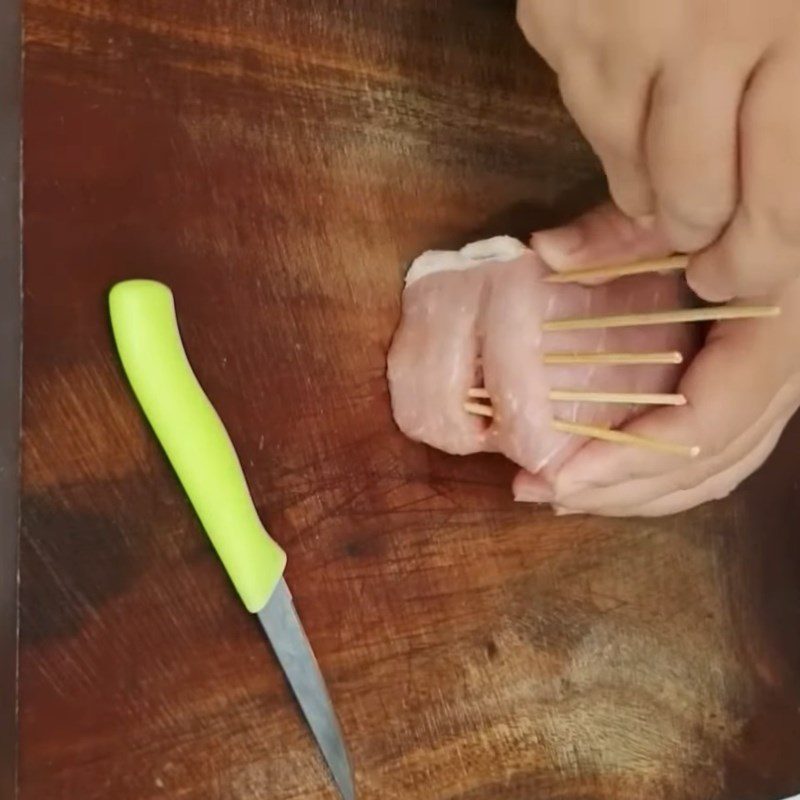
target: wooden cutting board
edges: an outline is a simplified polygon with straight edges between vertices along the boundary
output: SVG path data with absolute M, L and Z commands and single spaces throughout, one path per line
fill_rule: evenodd
M 16 785 L 16 710 L 17 688 L 19 476 L 19 456 L 21 340 L 21 230 L 20 219 L 21 57 L 20 10 L 18 0 L 6 0 L 0 7 L 0 798 L 13 798 Z
M 590 205 L 604 192 L 598 166 L 559 104 L 553 79 L 515 30 L 512 1 L 220 0 L 28 0 L 25 102 L 26 229 L 20 778 L 22 800 L 287 800 L 335 798 L 317 753 L 257 624 L 244 613 L 120 377 L 108 331 L 104 296 L 115 279 L 155 277 L 173 286 L 189 357 L 233 435 L 263 518 L 289 554 L 289 582 L 340 713 L 364 800 L 449 800 L 775 798 L 800 791 L 800 551 L 795 530 L 800 511 L 797 467 L 800 427 L 794 424 L 768 466 L 731 499 L 683 516 L 647 522 L 553 517 L 547 510 L 515 506 L 508 491 L 512 468 L 497 457 L 453 459 L 403 439 L 392 423 L 384 374 L 385 353 L 398 316 L 402 276 L 407 261 L 424 248 L 457 245 L 482 234 L 522 234 Z

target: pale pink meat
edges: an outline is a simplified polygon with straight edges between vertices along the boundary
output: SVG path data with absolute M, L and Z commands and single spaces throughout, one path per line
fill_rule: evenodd
M 679 308 L 687 304 L 682 281 L 674 275 L 638 276 L 591 288 L 568 284 L 547 284 L 541 280 L 549 271 L 534 253 L 513 240 L 501 239 L 470 246 L 478 258 L 459 260 L 459 254 L 439 254 L 440 269 L 427 253 L 424 269 L 412 268 L 403 297 L 402 317 L 388 356 L 388 373 L 394 417 L 401 430 L 411 438 L 456 455 L 495 450 L 549 483 L 562 463 L 587 440 L 553 431 L 552 418 L 618 426 L 642 410 L 638 407 L 598 404 L 551 403 L 547 396 L 551 389 L 635 392 L 673 392 L 683 369 L 679 366 L 544 366 L 540 358 L 545 351 L 682 351 L 689 360 L 696 347 L 691 326 L 671 325 L 542 334 L 542 320 L 581 316 L 615 314 Z M 496 417 L 492 421 L 468 414 L 463 407 L 469 388 L 484 385 L 491 395 Z M 493 247 L 504 255 L 491 257 Z

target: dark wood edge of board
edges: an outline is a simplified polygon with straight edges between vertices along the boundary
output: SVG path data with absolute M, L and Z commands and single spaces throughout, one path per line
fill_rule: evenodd
M 16 798 L 17 729 L 19 482 L 21 398 L 21 263 L 22 257 L 20 209 L 21 205 L 21 13 L 19 0 L 5 0 L 0 6 L 0 798 Z

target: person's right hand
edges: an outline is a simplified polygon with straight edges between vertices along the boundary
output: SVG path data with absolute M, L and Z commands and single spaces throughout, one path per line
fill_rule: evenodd
M 654 215 L 672 250 L 693 254 L 687 275 L 691 287 L 705 300 L 715 302 L 737 297 L 753 297 L 777 291 L 800 275 L 800 5 L 793 0 L 517 0 L 517 17 L 525 36 L 556 71 L 564 103 L 602 162 L 616 205 L 631 217 Z
M 657 439 L 700 447 L 700 455 L 694 460 L 601 441 L 590 441 L 560 469 L 552 491 L 539 479 L 523 471 L 515 482 L 515 497 L 522 501 L 547 501 L 564 510 L 615 516 L 661 515 L 677 512 L 726 495 L 765 461 L 800 402 L 800 281 L 795 281 L 777 301 L 783 312 L 776 318 L 720 322 L 711 326 L 704 346 L 693 359 L 676 390 L 687 396 L 687 406 L 659 408 L 634 419 L 623 430 Z M 668 253 L 657 230 L 640 227 L 610 205 L 593 210 L 564 228 L 534 234 L 530 245 L 556 271 L 567 271 L 603 263 L 624 263 Z

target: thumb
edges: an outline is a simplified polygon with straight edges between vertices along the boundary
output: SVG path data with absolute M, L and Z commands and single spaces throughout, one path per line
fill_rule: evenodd
M 610 202 L 589 211 L 567 224 L 559 227 L 535 232 L 531 235 L 530 246 L 549 268 L 555 271 L 560 272 L 619 263 L 624 264 L 667 255 L 672 252 L 665 238 L 655 227 L 652 218 L 631 219 Z

